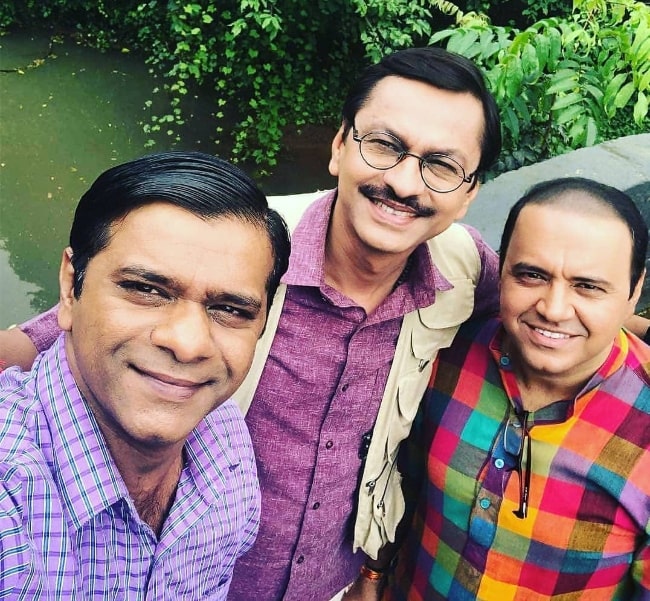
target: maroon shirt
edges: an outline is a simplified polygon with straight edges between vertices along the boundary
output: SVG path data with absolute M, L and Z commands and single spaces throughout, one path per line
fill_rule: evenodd
M 254 444 L 262 493 L 261 527 L 254 548 L 237 562 L 229 596 L 230 601 L 327 601 L 355 578 L 365 556 L 352 553 L 353 516 L 361 461 L 359 457 L 362 435 L 373 427 L 393 357 L 403 314 L 435 303 L 435 290 L 451 286 L 432 264 L 425 244 L 416 249 L 409 277 L 369 316 L 355 303 L 324 283 L 324 255 L 326 234 L 335 195 L 334 191 L 312 204 L 293 234 L 290 267 L 283 280 L 288 288 L 282 315 L 259 386 L 246 418 Z M 476 293 L 475 313 L 489 313 L 497 311 L 497 255 L 484 243 L 475 230 L 468 228 L 476 241 L 483 267 Z

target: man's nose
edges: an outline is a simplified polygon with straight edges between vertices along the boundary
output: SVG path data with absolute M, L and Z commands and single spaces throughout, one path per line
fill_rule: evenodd
M 212 331 L 212 322 L 203 305 L 196 302 L 184 300 L 177 300 L 166 308 L 164 316 L 152 331 L 151 340 L 155 345 L 168 350 L 175 356 L 176 360 L 182 363 L 191 363 L 210 357 L 215 351 L 216 347 Z
M 395 166 L 388 170 L 384 171 L 384 182 L 391 187 L 398 196 L 404 198 L 415 196 L 419 196 L 426 192 L 427 188 L 422 177 L 421 166 L 421 161 L 416 155 L 406 154 Z
M 551 283 L 545 290 L 538 301 L 536 309 L 548 322 L 559 323 L 573 317 L 575 312 L 571 300 L 570 290 L 565 286 L 559 283 Z

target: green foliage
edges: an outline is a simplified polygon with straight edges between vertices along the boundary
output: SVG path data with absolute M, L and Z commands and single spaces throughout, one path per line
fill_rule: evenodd
M 573 13 L 569 19 L 552 18 L 544 19 L 522 31 L 513 28 L 493 26 L 482 16 L 473 13 L 461 16 L 457 27 L 436 33 L 431 39 L 431 43 L 446 42 L 446 47 L 474 59 L 484 70 L 500 107 L 503 121 L 504 151 L 497 172 L 508 170 L 574 149 L 603 141 L 612 133 L 619 135 L 625 129 L 630 133 L 648 130 L 648 98 L 650 94 L 650 8 L 643 3 L 632 0 L 620 0 L 616 3 L 597 0 L 575 0 Z M 612 124 L 617 122 L 624 127 L 615 130 Z
M 213 98 L 215 119 L 213 140 L 226 143 L 233 160 L 252 160 L 265 170 L 275 165 L 286 127 L 321 123 L 336 124 L 344 92 L 363 66 L 388 53 L 411 45 L 442 44 L 475 60 L 485 71 L 502 113 L 505 145 L 498 172 L 623 134 L 648 130 L 650 87 L 650 7 L 636 0 L 573 0 L 545 0 L 260 0 L 124 0 L 118 3 L 105 0 L 13 0 L 0 3 L 0 27 L 45 25 L 74 35 L 97 48 L 113 47 L 141 52 L 160 83 L 147 103 L 152 111 L 144 129 L 151 134 L 150 144 L 163 135 L 172 145 L 179 140 L 179 127 L 185 120 L 189 97 L 198 92 Z M 500 10 L 511 15 L 513 2 L 518 6 L 518 20 L 528 24 L 520 29 L 497 19 Z M 225 117 L 236 126 L 224 132 Z

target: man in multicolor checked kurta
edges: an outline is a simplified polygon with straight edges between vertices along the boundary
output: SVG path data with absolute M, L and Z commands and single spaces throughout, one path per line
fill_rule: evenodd
M 579 601 L 650 600 L 650 348 L 620 327 L 633 311 L 641 289 L 648 238 L 647 227 L 630 199 L 618 190 L 573 177 L 540 184 L 515 205 L 507 221 L 501 248 L 501 319 L 463 325 L 451 348 L 440 353 L 406 454 L 414 475 L 418 458 L 421 477 L 411 528 L 399 554 L 395 575 L 384 596 L 391 600 Z

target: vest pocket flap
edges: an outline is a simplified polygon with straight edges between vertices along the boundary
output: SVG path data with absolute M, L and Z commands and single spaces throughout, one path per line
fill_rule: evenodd
M 437 291 L 435 303 L 418 311 L 418 316 L 424 328 L 414 328 L 412 335 L 412 349 L 415 356 L 419 358 L 430 360 L 438 349 L 449 346 L 456 332 L 457 327 L 469 318 L 473 312 L 475 287 L 473 281 L 469 279 L 450 280 L 454 288 L 446 291 Z

